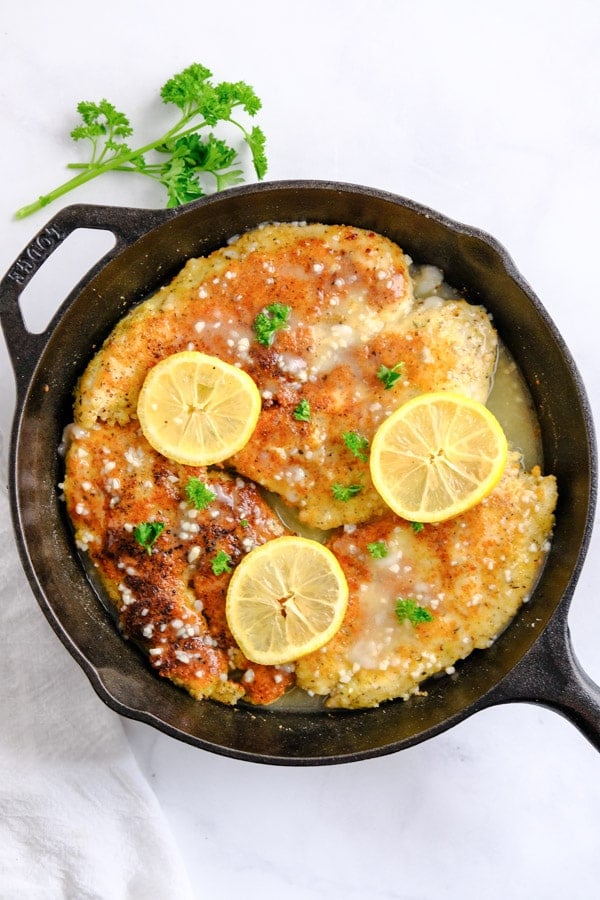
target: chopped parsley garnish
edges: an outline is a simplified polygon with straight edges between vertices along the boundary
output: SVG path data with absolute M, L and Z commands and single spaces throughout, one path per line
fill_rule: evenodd
M 368 457 L 369 441 L 359 433 L 354 431 L 349 432 L 345 432 L 341 435 L 346 446 L 354 456 L 367 463 Z
M 424 524 L 421 522 L 411 522 L 411 526 L 414 533 L 419 533 L 424 530 Z
M 232 559 L 229 554 L 222 550 L 219 550 L 211 562 L 211 567 L 214 574 L 219 575 L 230 572 L 231 568 Z
M 243 518 L 243 519 L 240 520 L 240 523 L 241 527 L 246 528 L 248 528 L 250 523 L 249 523 L 248 519 Z
M 396 602 L 395 612 L 399 621 L 408 620 L 413 626 L 432 621 L 434 617 L 432 613 L 424 607 L 419 605 L 415 599 L 411 598 L 402 599 L 398 598 Z
M 357 484 L 353 484 L 345 486 L 339 483 L 334 483 L 332 487 L 332 492 L 334 499 L 346 502 L 348 501 L 362 490 L 362 486 Z
M 393 367 L 389 368 L 382 364 L 377 372 L 377 377 L 382 383 L 385 389 L 389 391 L 403 375 L 403 370 L 404 364 L 400 362 Z
M 388 552 L 385 542 L 381 541 L 377 541 L 368 544 L 367 549 L 372 558 L 377 559 L 381 559 L 386 557 Z
M 264 308 L 256 317 L 253 324 L 253 328 L 258 342 L 265 346 L 270 346 L 275 332 L 286 327 L 291 311 L 291 307 L 278 303 L 273 303 Z
M 303 397 L 293 411 L 293 418 L 299 421 L 310 421 L 311 413 L 309 401 Z
M 145 549 L 149 555 L 152 553 L 152 547 L 155 542 L 166 526 L 164 522 L 143 522 L 134 527 L 133 532 L 134 537 L 139 544 Z
M 216 495 L 198 478 L 194 476 L 188 479 L 185 489 L 186 495 L 189 502 L 193 504 L 196 509 L 203 510 L 215 499 Z

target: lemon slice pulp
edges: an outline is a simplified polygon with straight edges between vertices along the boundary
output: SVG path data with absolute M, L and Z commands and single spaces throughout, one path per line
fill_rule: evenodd
M 253 434 L 261 409 L 261 397 L 256 384 L 246 372 L 219 359 L 196 351 L 185 351 L 169 355 L 149 370 L 141 389 L 136 410 L 143 434 L 154 449 L 171 460 L 187 465 L 209 465 L 223 461 L 242 449 Z
M 411 521 L 424 522 L 443 521 L 464 512 L 483 500 L 500 480 L 506 464 L 508 448 L 507 441 L 501 426 L 491 412 L 482 404 L 458 393 L 441 391 L 421 394 L 401 406 L 382 423 L 374 436 L 370 458 L 370 469 L 374 486 L 385 502 L 396 514 Z
M 347 608 L 348 586 L 340 564 L 331 551 L 316 541 L 296 536 L 284 536 L 267 542 L 253 549 L 236 568 L 231 578 L 226 599 L 226 615 L 229 627 L 241 650 L 249 661 L 266 665 L 284 665 L 318 649 L 330 640 L 340 627 Z

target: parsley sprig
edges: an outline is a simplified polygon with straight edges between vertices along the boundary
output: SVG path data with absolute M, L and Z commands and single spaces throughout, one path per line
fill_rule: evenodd
M 414 598 L 398 598 L 396 602 L 395 612 L 399 621 L 408 620 L 414 626 L 424 623 L 433 621 L 434 616 L 428 609 L 418 604 Z
M 151 555 L 153 546 L 156 540 L 166 527 L 165 523 L 161 522 L 152 521 L 150 522 L 142 522 L 135 526 L 133 530 L 133 534 L 136 541 L 147 551 L 148 555 Z
M 291 311 L 291 307 L 277 302 L 265 307 L 256 317 L 253 323 L 253 328 L 258 342 L 265 346 L 269 346 L 272 342 L 275 332 L 286 327 Z
M 377 371 L 377 377 L 382 383 L 385 390 L 390 390 L 403 375 L 403 370 L 404 366 L 403 362 L 399 362 L 394 367 L 390 368 L 382 364 Z
M 210 490 L 206 484 L 202 482 L 199 478 L 193 476 L 188 479 L 185 489 L 187 499 L 197 510 L 203 510 L 214 500 L 216 496 L 214 492 Z
M 372 558 L 377 559 L 382 559 L 388 556 L 388 552 L 387 547 L 384 541 L 376 541 L 367 544 L 367 549 Z
M 88 162 L 68 164 L 67 168 L 79 170 L 78 174 L 58 187 L 17 211 L 16 218 L 21 219 L 37 211 L 65 194 L 102 174 L 112 171 L 133 172 L 152 178 L 167 189 L 167 207 L 175 207 L 203 196 L 205 191 L 200 179 L 208 175 L 217 191 L 245 181 L 237 149 L 215 136 L 212 130 L 221 122 L 237 128 L 250 151 L 254 170 L 259 180 L 266 174 L 265 135 L 258 126 L 246 127 L 237 116 L 239 111 L 253 118 L 263 105 L 252 87 L 243 81 L 212 83 L 212 71 L 200 64 L 194 63 L 168 80 L 161 89 L 160 95 L 164 103 L 175 105 L 181 111 L 178 120 L 159 137 L 135 148 L 125 141 L 134 133 L 129 118 L 106 99 L 96 102 L 82 101 L 76 106 L 82 121 L 70 133 L 74 141 L 88 141 L 92 147 Z
M 225 550 L 219 550 L 212 559 L 211 566 L 213 573 L 218 576 L 231 571 L 231 564 L 233 561 L 230 555 Z
M 362 490 L 362 486 L 358 484 L 343 485 L 337 482 L 332 485 L 332 493 L 334 498 L 343 502 L 347 502 Z
M 346 446 L 351 453 L 362 461 L 367 462 L 368 458 L 369 442 L 367 438 L 355 431 L 342 432 L 342 438 Z
M 311 418 L 311 414 L 310 403 L 306 398 L 302 398 L 293 411 L 292 415 L 295 420 L 308 422 Z

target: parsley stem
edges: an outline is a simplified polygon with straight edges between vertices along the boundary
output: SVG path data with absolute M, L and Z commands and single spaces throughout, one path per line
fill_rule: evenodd
M 158 140 L 149 143 L 141 148 L 121 153 L 106 161 L 84 164 L 85 170 L 62 184 L 49 193 L 42 195 L 34 202 L 19 209 L 15 214 L 16 219 L 22 219 L 44 207 L 70 191 L 84 184 L 105 172 L 122 170 L 123 164 L 152 150 L 163 143 L 176 133 L 185 120 L 180 120 L 177 124 Z M 79 164 L 71 164 L 67 168 L 79 168 Z M 135 171 L 140 171 L 134 167 Z
M 111 167 L 111 171 L 126 172 L 135 172 L 150 178 L 160 183 L 161 181 L 161 166 L 151 164 L 145 166 L 143 170 L 131 165 L 122 165 Z M 216 184 L 216 190 L 220 191 L 227 187 L 229 171 L 222 175 L 218 171 L 206 170 L 206 174 L 214 177 Z M 91 163 L 69 163 L 66 168 L 78 170 L 86 170 L 93 167 Z
M 104 166 L 100 169 L 89 169 L 70 179 L 49 193 L 40 196 L 37 200 L 32 203 L 22 207 L 15 213 L 15 218 L 22 219 L 46 206 L 70 191 L 86 183 L 94 178 L 102 172 L 107 170 L 108 166 Z

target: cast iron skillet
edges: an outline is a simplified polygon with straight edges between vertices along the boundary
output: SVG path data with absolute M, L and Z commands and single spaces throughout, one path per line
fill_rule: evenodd
M 512 701 L 538 702 L 565 715 L 600 750 L 600 690 L 582 670 L 572 651 L 567 620 L 568 609 L 590 538 L 597 483 L 597 460 L 590 408 L 574 362 L 550 318 L 501 246 L 487 235 L 454 222 L 411 201 L 370 188 L 336 183 L 304 181 L 268 183 L 231 189 L 176 210 L 159 211 L 79 205 L 61 210 L 32 240 L 0 283 L 0 317 L 16 373 L 17 401 L 11 447 L 10 488 L 15 531 L 24 569 L 43 612 L 102 700 L 118 713 L 147 723 L 182 741 L 223 755 L 270 764 L 311 765 L 347 762 L 397 751 L 432 737 L 485 707 Z M 463 290 L 471 301 L 484 304 L 524 374 L 536 406 L 542 430 L 545 470 L 557 475 L 560 496 L 553 546 L 533 597 L 491 649 L 473 653 L 452 676 L 431 681 L 427 695 L 365 711 L 315 712 L 226 707 L 209 701 L 199 703 L 154 674 L 134 648 L 122 640 L 86 578 L 74 547 L 57 486 L 63 477 L 57 449 L 64 425 L 71 420 L 72 393 L 77 377 L 123 312 L 170 279 L 190 256 L 205 254 L 221 246 L 232 236 L 266 221 L 299 221 L 351 224 L 376 230 L 398 242 L 416 260 L 440 265 L 450 283 Z M 37 336 L 26 331 L 19 307 L 19 294 L 45 260 L 75 228 L 107 229 L 115 235 L 116 246 L 87 274 L 61 306 L 45 332 Z

